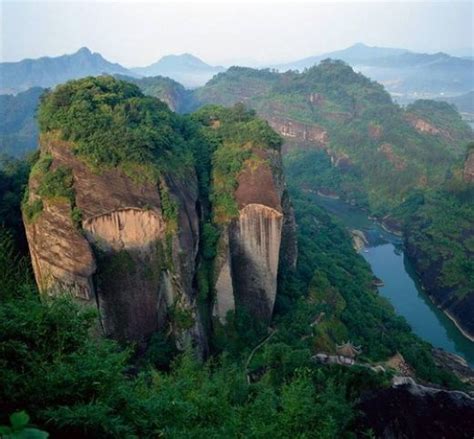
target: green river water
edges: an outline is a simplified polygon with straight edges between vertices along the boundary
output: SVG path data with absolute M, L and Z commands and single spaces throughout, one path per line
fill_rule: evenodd
M 348 229 L 355 229 L 363 231 L 368 238 L 369 243 L 360 253 L 370 265 L 375 275 L 384 282 L 384 286 L 379 288 L 380 294 L 390 300 L 397 313 L 406 319 L 415 333 L 435 346 L 462 356 L 470 365 L 474 367 L 474 343 L 464 337 L 451 320 L 431 302 L 429 298 L 422 290 L 412 266 L 403 253 L 403 249 L 400 238 L 383 230 L 379 224 L 368 219 L 367 213 L 340 200 L 320 197 L 315 195 L 316 203 L 339 218 Z

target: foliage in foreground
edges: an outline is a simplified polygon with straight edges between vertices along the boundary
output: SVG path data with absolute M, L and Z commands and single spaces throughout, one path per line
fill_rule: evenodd
M 9 283 L 1 283 L 0 335 L 0 423 L 7 424 L 7 415 L 19 410 L 27 410 L 34 424 L 50 432 L 53 437 L 231 437 L 241 435 L 245 437 L 335 437 L 344 433 L 352 416 L 350 397 L 358 385 L 347 370 L 318 368 L 307 361 L 307 356 L 300 357 L 299 361 L 284 359 L 271 365 L 258 382 L 249 384 L 240 358 L 231 359 L 225 355 L 201 365 L 188 353 L 174 359 L 169 372 L 158 371 L 151 363 L 144 363 L 139 370 L 130 357 L 130 351 L 109 340 L 94 336 L 95 314 L 76 305 L 67 297 L 41 300 L 25 273 L 10 266 L 14 262 L 9 235 L 2 229 L 1 270 L 10 270 Z

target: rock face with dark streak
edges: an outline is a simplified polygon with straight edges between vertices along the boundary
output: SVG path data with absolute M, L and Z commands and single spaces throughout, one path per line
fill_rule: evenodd
M 177 207 L 175 233 L 169 234 L 170 222 L 164 216 L 160 191 L 153 183 L 136 183 L 116 167 L 95 173 L 82 161 L 72 153 L 72 145 L 46 133 L 41 140 L 41 156 L 49 155 L 53 158 L 49 168 L 52 172 L 59 167 L 69 169 L 72 174 L 76 208 L 82 212 L 82 220 L 79 228 L 73 223 L 71 205 L 67 199 L 49 199 L 38 194 L 41 175 L 32 173 L 29 184 L 29 197 L 31 201 L 42 198 L 43 210 L 34 221 L 25 221 L 28 240 L 36 279 L 41 291 L 56 295 L 69 290 L 77 299 L 98 307 L 104 334 L 120 340 L 143 341 L 155 331 L 170 326 L 179 344 L 193 343 L 205 351 L 206 343 L 195 304 L 196 293 L 193 288 L 196 258 L 199 242 L 199 219 L 195 208 L 198 196 L 197 183 L 194 173 L 188 173 L 186 183 L 173 176 L 165 176 L 160 183 Z M 171 314 L 178 312 L 187 318 L 173 319 Z
M 256 166 L 246 163 L 238 178 L 238 184 L 235 195 L 239 210 L 239 216 L 231 221 L 223 230 L 218 247 L 218 255 L 215 267 L 216 276 L 215 281 L 216 301 L 213 313 L 224 323 L 227 313 L 239 307 L 244 308 L 253 316 L 267 322 L 271 320 L 277 289 L 278 264 L 283 263 L 293 268 L 297 257 L 294 217 L 283 178 L 280 152 L 275 150 L 254 150 L 262 161 Z
M 366 432 L 371 428 L 375 437 L 387 439 L 429 438 L 470 439 L 474 432 L 474 399 L 465 393 L 457 391 L 448 391 L 435 389 L 415 384 L 411 379 L 405 379 L 406 383 L 401 383 L 390 388 L 373 392 L 361 400 L 357 407 L 362 413 L 356 422 L 356 431 L 358 431 L 358 437 L 366 437 Z

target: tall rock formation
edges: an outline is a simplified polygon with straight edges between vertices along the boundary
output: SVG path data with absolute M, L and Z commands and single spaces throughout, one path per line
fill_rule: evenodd
M 103 88 L 105 93 L 114 91 L 117 81 L 98 78 L 69 83 L 47 97 L 47 102 L 42 105 L 43 122 L 39 158 L 31 173 L 27 198 L 24 204 L 24 219 L 36 279 L 41 292 L 52 295 L 70 293 L 77 299 L 98 308 L 104 334 L 120 340 L 143 342 L 155 331 L 163 329 L 174 335 L 177 345 L 196 344 L 203 353 L 206 349 L 206 343 L 196 305 L 196 292 L 193 284 L 199 241 L 199 219 L 196 209 L 198 194 L 197 179 L 193 168 L 188 166 L 184 177 L 183 169 L 172 172 L 156 172 L 156 178 L 147 178 L 145 172 L 156 168 L 138 164 L 113 166 L 109 164 L 92 165 L 91 154 L 83 152 L 92 145 L 90 139 L 81 139 L 76 142 L 65 139 L 64 132 L 72 128 L 63 122 L 54 131 L 54 117 L 73 108 L 75 100 L 79 95 L 73 87 L 93 90 L 94 86 Z M 131 104 L 118 91 L 115 99 L 124 100 L 124 107 L 110 105 L 105 111 L 119 111 Z M 62 105 L 50 101 L 58 100 L 61 94 L 70 93 L 69 101 Z M 134 105 L 140 105 L 141 94 L 135 89 L 133 100 Z M 91 96 L 99 101 L 105 97 L 95 89 Z M 112 142 L 119 142 L 111 128 L 104 136 L 109 134 Z M 134 142 L 133 134 L 125 132 L 126 142 Z M 53 117 L 48 114 L 48 105 L 54 105 Z M 78 116 L 72 115 L 72 124 L 79 124 Z M 105 140 L 104 145 L 98 144 L 98 151 L 108 148 Z
M 160 330 L 172 336 L 178 347 L 194 346 L 204 356 L 208 350 L 202 310 L 208 308 L 224 323 L 227 312 L 245 309 L 255 317 L 269 323 L 275 302 L 279 267 L 293 268 L 296 263 L 295 221 L 284 180 L 280 153 L 281 139 L 268 124 L 243 108 L 230 109 L 212 108 L 220 117 L 210 118 L 205 109 L 191 121 L 173 113 L 160 101 L 143 95 L 136 86 L 109 77 L 73 81 L 57 88 L 43 99 L 39 112 L 41 134 L 39 157 L 32 170 L 23 207 L 23 214 L 35 277 L 41 293 L 51 295 L 71 294 L 76 300 L 98 309 L 104 335 L 123 341 L 145 342 L 153 333 Z M 204 246 L 209 245 L 203 229 L 208 222 L 217 235 L 204 261 Z M 197 291 L 204 279 L 208 288 Z
M 47 133 L 41 137 L 40 161 L 49 156 L 50 163 L 46 174 L 33 172 L 30 179 L 28 201 L 31 204 L 40 199 L 43 209 L 34 219 L 26 219 L 25 224 L 36 280 L 41 290 L 52 295 L 70 291 L 76 298 L 98 306 L 102 326 L 106 334 L 118 339 L 140 341 L 169 323 L 179 341 L 190 337 L 203 341 L 200 326 L 195 309 L 195 294 L 193 290 L 194 264 L 199 242 L 199 221 L 195 208 L 198 196 L 196 176 L 191 171 L 186 184 L 171 176 L 163 177 L 158 186 L 149 182 L 137 184 L 120 169 L 111 169 L 98 173 L 94 172 L 72 152 L 73 145 Z M 55 175 L 60 169 L 67 169 L 71 172 L 74 208 L 67 198 L 45 196 L 41 185 L 47 175 Z M 167 218 L 163 211 L 163 193 L 177 206 L 176 218 Z M 81 212 L 80 224 L 74 224 L 74 212 Z M 181 319 L 171 319 L 172 312 L 181 314 Z
M 276 297 L 278 272 L 280 265 L 295 267 L 297 254 L 296 245 L 294 215 L 289 200 L 282 169 L 280 143 L 269 145 L 262 138 L 242 145 L 248 154 L 235 177 L 234 191 L 231 195 L 236 203 L 236 210 L 233 216 L 222 225 L 215 266 L 215 299 L 214 314 L 224 324 L 228 312 L 244 309 L 254 317 L 266 322 L 271 320 Z M 272 132 L 269 126 L 264 123 L 263 129 Z M 219 179 L 218 175 L 214 174 L 214 180 Z

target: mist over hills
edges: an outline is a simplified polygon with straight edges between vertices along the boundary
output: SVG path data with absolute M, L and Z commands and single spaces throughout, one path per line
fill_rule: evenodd
M 142 76 L 164 76 L 169 77 L 181 83 L 186 87 L 193 88 L 203 85 L 216 74 L 225 70 L 223 66 L 211 66 L 195 56 L 187 53 L 179 55 L 168 55 L 161 58 L 156 62 L 148 66 L 132 68 L 131 71 Z
M 397 56 L 409 52 L 405 49 L 378 47 L 371 47 L 361 43 L 357 43 L 345 49 L 325 53 L 282 64 L 276 65 L 273 67 L 281 71 L 290 70 L 301 70 L 312 66 L 327 58 L 339 59 L 351 64 L 357 64 L 370 63 L 376 60 L 393 56 Z
M 464 113 L 469 113 L 474 115 L 474 91 L 467 92 L 469 93 L 451 97 L 439 98 L 436 100 L 442 100 L 451 104 L 455 105 L 459 112 Z
M 125 74 L 131 76 L 135 76 L 135 74 L 119 64 L 108 61 L 101 54 L 91 52 L 88 48 L 84 47 L 72 54 L 67 54 L 57 57 L 42 57 L 38 59 L 27 59 L 17 62 L 8 62 L 0 63 L 0 94 L 16 93 L 26 90 L 32 87 L 51 87 L 71 79 L 75 79 L 87 76 L 95 76 L 103 74 Z
M 443 96 L 453 96 L 474 90 L 474 59 L 457 57 L 440 52 L 433 54 L 416 53 L 402 48 L 370 47 L 361 42 L 344 49 L 313 56 L 278 65 L 269 65 L 268 68 L 281 71 L 292 70 L 301 71 L 329 58 L 342 60 L 368 77 L 381 83 L 401 103 L 408 103 L 418 98 L 435 98 Z M 72 54 L 55 57 L 44 57 L 37 59 L 27 59 L 17 62 L 0 63 L 0 94 L 17 93 L 35 86 L 52 87 L 67 80 L 103 74 L 119 74 L 137 78 L 142 77 L 161 76 L 168 77 L 180 83 L 187 88 L 194 88 L 202 86 L 219 73 L 225 71 L 226 67 L 210 65 L 192 54 L 168 55 L 147 66 L 130 68 L 106 60 L 101 54 L 92 52 L 85 47 Z
M 69 55 L 0 63 L 0 96 L 1 114 L 5 114 L 4 121 L 0 126 L 0 151 L 17 156 L 36 147 L 36 125 L 34 121 L 34 112 L 41 93 L 32 87 L 49 88 L 71 79 L 109 74 L 134 82 L 147 94 L 154 95 L 165 101 L 172 110 L 183 113 L 192 108 L 194 97 L 200 94 L 198 87 L 208 85 L 207 90 L 211 90 L 217 74 L 230 71 L 221 66 L 213 66 L 190 54 L 165 56 L 147 67 L 127 68 L 107 60 L 101 55 L 84 47 Z M 469 118 L 473 112 L 474 64 L 473 60 L 448 55 L 444 53 L 422 54 L 399 48 L 371 47 L 360 42 L 346 49 L 306 58 L 285 64 L 270 66 L 270 69 L 282 71 L 307 69 L 328 58 L 342 60 L 368 77 L 381 83 L 398 103 L 407 104 L 421 98 L 429 98 L 446 101 L 453 104 Z M 244 92 L 251 95 L 256 91 L 250 88 Z M 215 99 L 225 100 L 224 94 Z M 18 121 L 13 126 L 8 120 Z M 195 94 L 190 89 L 197 89 Z
M 455 57 L 442 52 L 433 54 L 417 53 L 405 49 L 393 48 L 373 47 L 358 43 L 348 48 L 303 59 L 273 67 L 281 71 L 293 69 L 300 70 L 310 67 L 324 59 L 330 58 L 344 61 L 365 75 L 383 84 L 390 93 L 399 98 L 403 104 L 419 97 L 434 97 L 441 94 L 454 95 L 468 92 L 474 89 L 474 59 Z

